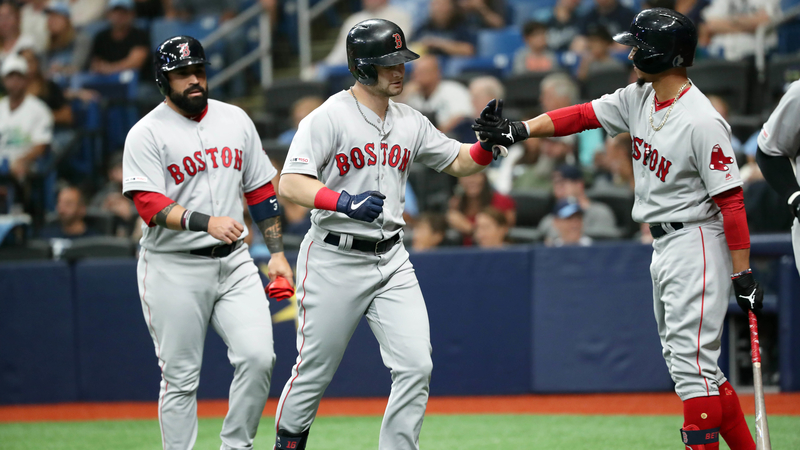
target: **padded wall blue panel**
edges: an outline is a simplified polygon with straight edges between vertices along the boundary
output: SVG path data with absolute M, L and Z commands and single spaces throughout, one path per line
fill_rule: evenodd
M 0 403 L 44 403 L 74 401 L 78 398 L 76 375 L 75 338 L 73 323 L 72 282 L 69 265 L 58 262 L 42 262 L 30 263 L 17 262 L 0 264 L 0 311 Z
M 75 293 L 78 358 L 80 369 L 80 396 L 82 400 L 95 401 L 134 400 L 154 400 L 158 398 L 160 374 L 154 347 L 143 314 L 138 291 L 136 269 L 137 261 L 133 259 L 92 259 L 76 263 L 74 269 L 76 286 Z
M 433 368 L 430 395 L 497 395 L 529 392 L 530 338 L 530 249 L 526 247 L 515 247 L 503 250 L 489 251 L 474 249 L 457 249 L 415 254 L 411 257 L 428 307 L 431 329 Z
M 662 356 L 652 305 L 652 285 L 649 274 L 651 247 L 628 244 L 565 248 L 537 248 L 534 253 L 533 276 L 533 336 L 532 379 L 534 392 L 583 392 L 656 391 L 672 389 L 672 383 Z
M 780 387 L 782 391 L 800 391 L 800 330 L 798 326 L 800 322 L 800 277 L 793 257 L 785 256 L 780 260 L 779 323 L 779 333 L 780 369 Z

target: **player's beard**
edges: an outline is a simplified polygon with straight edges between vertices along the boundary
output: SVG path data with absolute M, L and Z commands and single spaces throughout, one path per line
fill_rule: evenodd
M 638 87 L 643 87 L 646 82 L 646 80 L 644 78 L 640 77 L 638 79 L 637 77 L 636 83 Z
M 202 113 L 205 108 L 206 108 L 208 99 L 208 91 L 201 86 L 195 85 L 188 88 L 182 93 L 178 93 L 173 90 L 170 94 L 170 99 L 179 109 L 190 115 L 196 115 Z M 197 91 L 201 91 L 202 95 L 198 97 L 189 97 L 189 94 Z

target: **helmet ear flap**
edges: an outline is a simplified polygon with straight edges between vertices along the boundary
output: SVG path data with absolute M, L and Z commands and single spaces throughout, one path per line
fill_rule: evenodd
M 369 64 L 357 63 L 356 69 L 359 75 L 358 81 L 365 85 L 371 86 L 377 83 L 378 73 L 377 75 L 377 70 L 373 64 Z
M 156 83 L 161 93 L 166 97 L 168 97 L 171 89 L 170 89 L 168 77 L 161 69 L 156 69 Z

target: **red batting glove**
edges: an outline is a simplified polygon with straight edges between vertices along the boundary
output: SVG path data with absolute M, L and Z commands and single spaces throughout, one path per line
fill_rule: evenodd
M 281 276 L 277 276 L 275 280 L 270 282 L 265 289 L 268 296 L 278 301 L 292 297 L 295 293 L 294 288 L 287 279 Z

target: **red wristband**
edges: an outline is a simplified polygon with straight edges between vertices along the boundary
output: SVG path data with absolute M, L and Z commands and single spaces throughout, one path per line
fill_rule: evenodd
M 314 200 L 314 207 L 317 209 L 335 211 L 337 210 L 337 203 L 341 194 L 330 189 L 326 187 L 322 187 L 317 193 Z
M 492 162 L 493 158 L 493 153 L 484 149 L 481 145 L 480 140 L 470 147 L 470 155 L 475 162 L 480 165 L 484 166 L 488 165 Z

